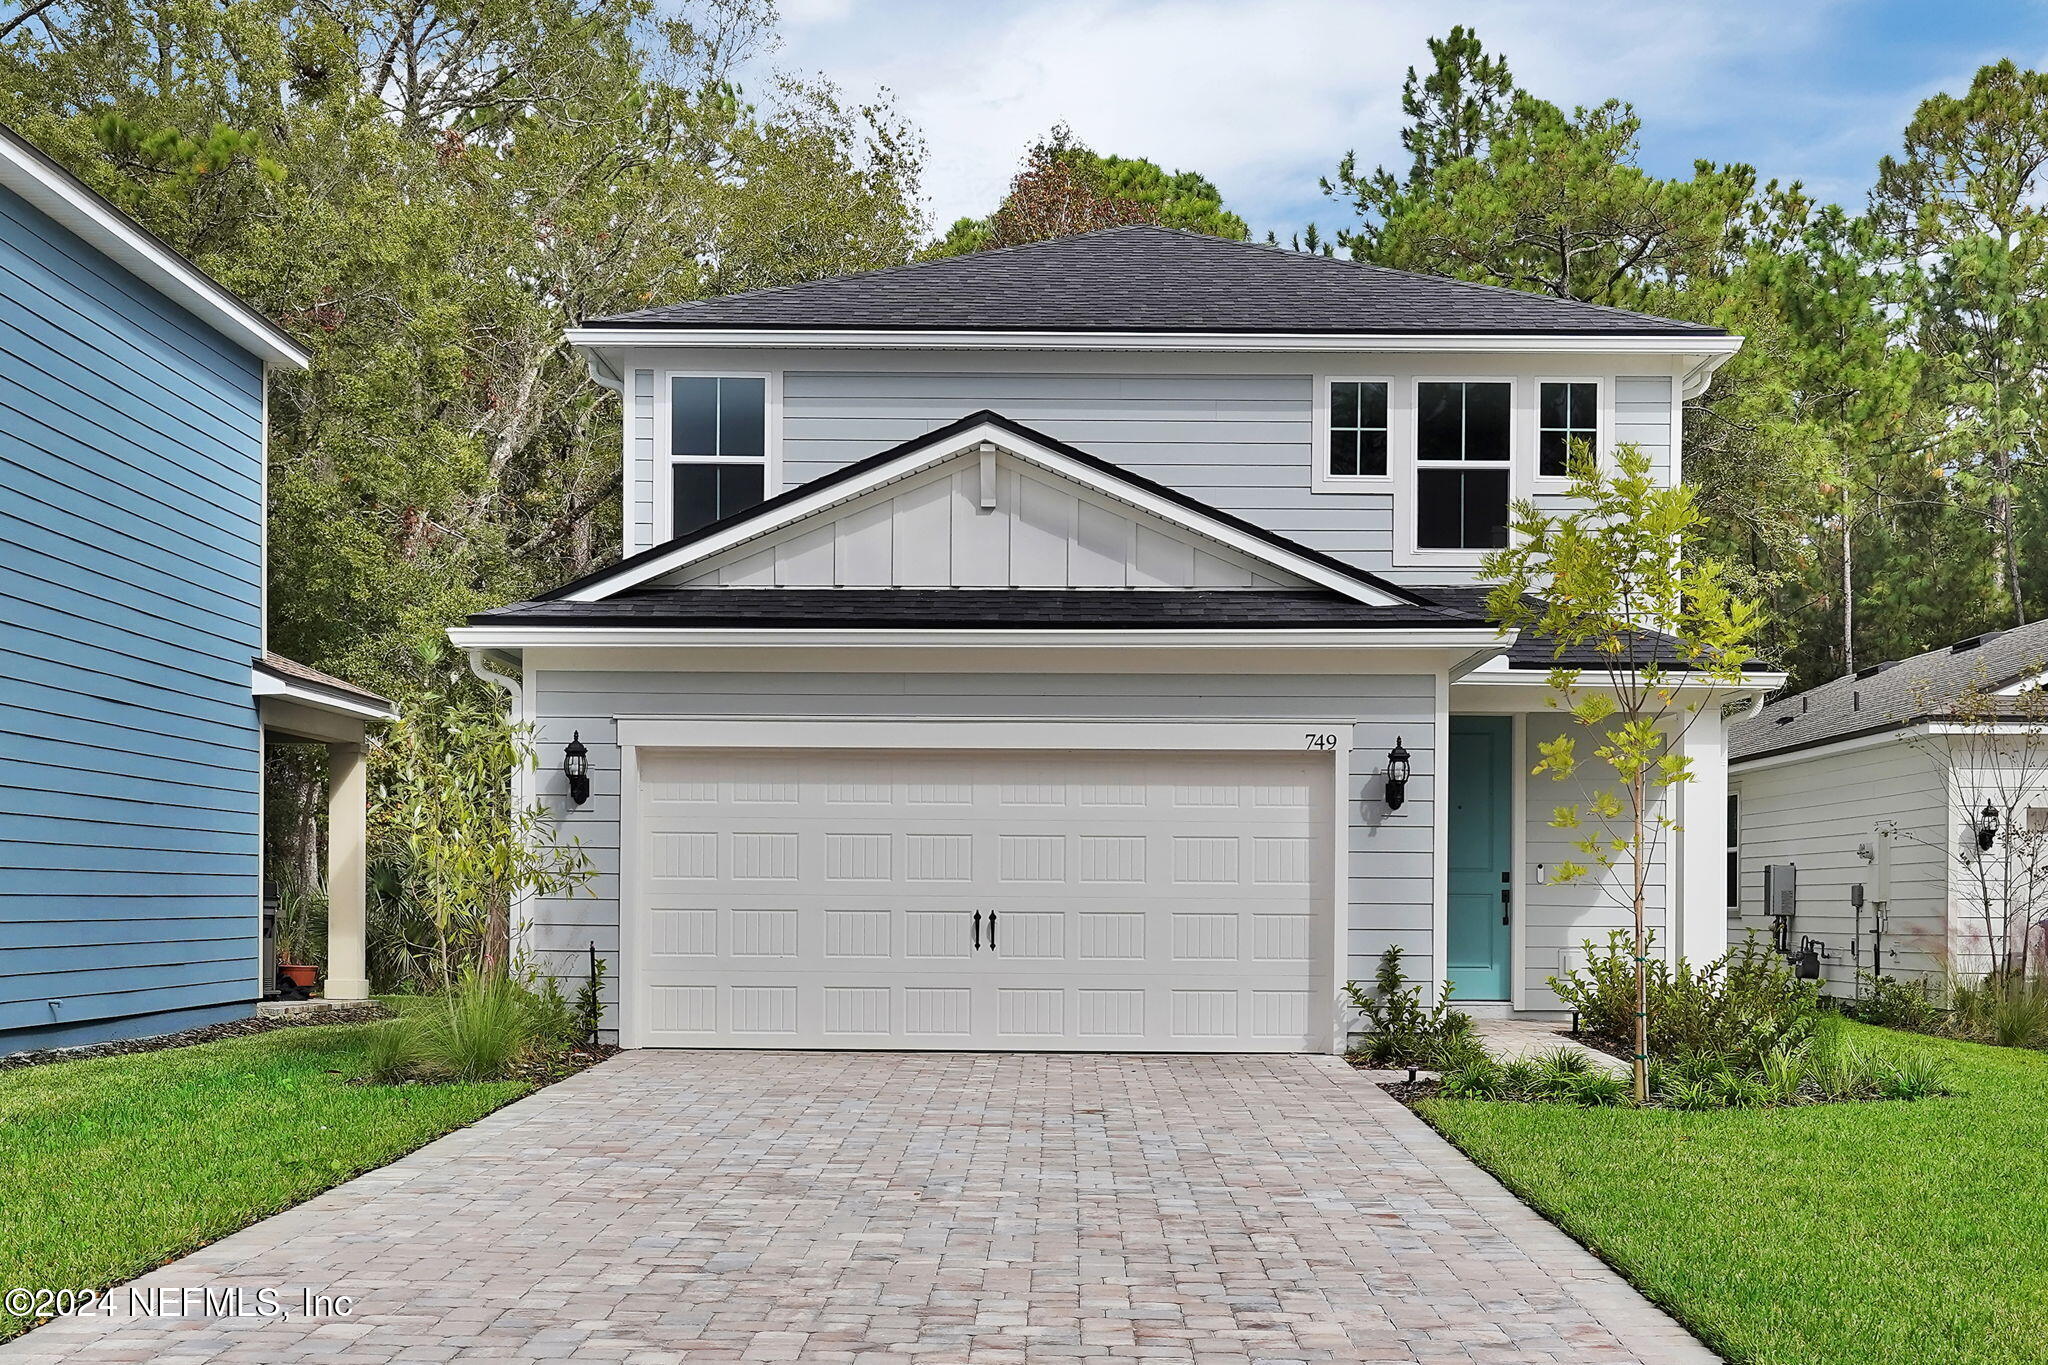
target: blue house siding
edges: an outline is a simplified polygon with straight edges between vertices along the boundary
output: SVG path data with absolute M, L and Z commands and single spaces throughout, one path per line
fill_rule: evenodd
M 0 1052 L 166 1032 L 248 1014 L 258 991 L 261 737 L 249 672 L 262 641 L 263 365 L 12 193 L 0 187 Z

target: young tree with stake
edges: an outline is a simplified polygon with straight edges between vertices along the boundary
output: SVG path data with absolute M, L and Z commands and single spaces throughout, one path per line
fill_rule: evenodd
M 1551 880 L 1568 884 L 1594 874 L 1632 912 L 1636 997 L 1634 1083 L 1637 1102 L 1647 1100 L 1647 1026 L 1648 888 L 1659 847 L 1677 826 L 1664 798 L 1693 775 L 1681 741 L 1696 719 L 1742 683 L 1761 618 L 1756 604 L 1731 593 L 1723 564 L 1698 552 L 1704 519 L 1689 488 L 1666 486 L 1653 476 L 1648 455 L 1625 443 L 1603 464 L 1575 451 L 1567 510 L 1549 513 L 1526 499 L 1513 508 L 1510 546 L 1487 555 L 1480 573 L 1492 584 L 1488 612 L 1503 630 L 1521 630 L 1550 644 L 1554 661 L 1546 703 L 1576 722 L 1576 731 L 1539 744 L 1540 760 L 1531 771 L 1563 781 L 1594 764 L 1614 781 L 1581 801 L 1555 807 L 1551 827 L 1581 832 L 1574 845 L 1586 858 L 1554 869 Z

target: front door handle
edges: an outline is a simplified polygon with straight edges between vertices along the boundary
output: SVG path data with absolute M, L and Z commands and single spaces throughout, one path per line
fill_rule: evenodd
M 981 946 L 981 927 L 982 913 L 978 910 L 973 913 L 972 945 L 975 950 L 979 950 Z
M 996 930 L 997 918 L 997 912 L 991 910 L 988 917 L 989 933 L 989 950 L 995 950 L 997 946 Z
M 1510 888 L 1503 887 L 1500 893 L 1502 905 L 1502 925 L 1511 925 L 1512 893 Z

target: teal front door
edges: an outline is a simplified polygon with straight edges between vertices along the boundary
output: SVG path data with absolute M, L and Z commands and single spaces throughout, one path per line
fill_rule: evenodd
M 1455 716 L 1450 719 L 1448 786 L 1450 801 L 1448 852 L 1449 871 L 1447 972 L 1458 1001 L 1496 1001 L 1509 999 L 1512 815 L 1512 719 L 1505 717 Z

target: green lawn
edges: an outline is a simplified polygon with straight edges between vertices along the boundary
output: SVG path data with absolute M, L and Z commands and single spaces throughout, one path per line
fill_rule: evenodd
M 1931 1050 L 1950 1060 L 1953 1098 L 1695 1114 L 1435 1100 L 1420 1107 L 1431 1123 L 1691 1327 L 1711 1346 L 1741 1365 L 1912 1365 L 2048 1361 L 2048 1054 L 1958 1043 L 1852 1025 L 1854 1038 L 1888 1048 Z
M 291 1028 L 174 1050 L 40 1066 L 0 1074 L 0 1287 L 87 1288 L 116 1284 L 466 1125 L 532 1088 L 523 1082 L 396 1087 L 350 1083 L 361 1071 L 362 1024 Z M 0 1311 L 0 1341 L 20 1333 L 27 1324 Z

